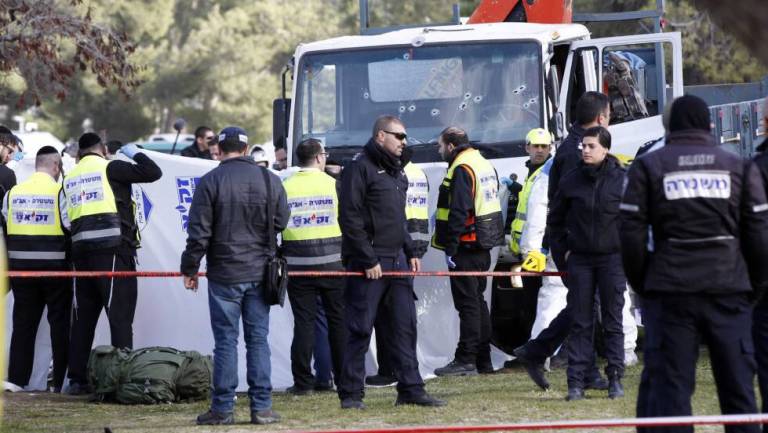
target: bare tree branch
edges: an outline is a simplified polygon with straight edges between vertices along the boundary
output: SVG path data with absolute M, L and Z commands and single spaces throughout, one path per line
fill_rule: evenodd
M 19 101 L 19 105 L 38 104 L 43 96 L 53 95 L 62 100 L 66 97 L 71 78 L 77 73 L 89 70 L 96 76 L 97 81 L 102 87 L 115 86 L 121 93 L 128 95 L 140 83 L 136 77 L 139 67 L 128 60 L 135 48 L 125 35 L 103 26 L 93 23 L 90 16 L 90 8 L 83 14 L 77 10 L 82 0 L 73 0 L 63 5 L 55 0 L 0 0 L 0 70 L 0 74 L 15 72 L 25 79 L 27 86 Z

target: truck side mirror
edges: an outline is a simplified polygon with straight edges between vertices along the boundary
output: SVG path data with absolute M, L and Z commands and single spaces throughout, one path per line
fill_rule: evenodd
M 558 69 L 556 65 L 550 65 L 548 76 L 546 82 L 546 90 L 552 104 L 552 111 L 557 113 L 558 109 L 560 87 L 559 74 Z
M 287 148 L 287 142 L 291 102 L 291 98 L 281 98 L 273 100 L 273 143 L 276 148 L 282 147 Z

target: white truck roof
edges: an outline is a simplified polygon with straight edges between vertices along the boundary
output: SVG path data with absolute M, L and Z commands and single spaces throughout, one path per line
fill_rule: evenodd
M 297 59 L 306 52 L 330 51 L 359 48 L 382 47 L 402 45 L 402 46 L 464 41 L 468 42 L 477 41 L 508 40 L 536 40 L 541 42 L 544 47 L 551 42 L 581 39 L 588 39 L 590 34 L 588 29 L 580 24 L 551 24 L 509 23 L 498 23 L 408 28 L 375 35 L 366 35 L 344 36 L 299 45 L 296 50 L 295 55 Z

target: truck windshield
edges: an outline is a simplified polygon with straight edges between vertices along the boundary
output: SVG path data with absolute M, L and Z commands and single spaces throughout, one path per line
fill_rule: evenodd
M 407 128 L 409 145 L 414 151 L 413 160 L 417 162 L 439 161 L 436 144 L 440 131 L 449 126 L 458 126 L 467 130 L 471 141 L 490 158 L 525 156 L 523 139 L 530 129 L 542 126 L 541 47 L 536 41 L 509 43 L 479 43 L 452 45 L 369 49 L 303 55 L 295 75 L 297 88 L 294 116 L 294 144 L 309 137 L 321 140 L 334 157 L 359 151 L 371 136 L 371 129 L 376 117 L 387 114 L 398 116 Z

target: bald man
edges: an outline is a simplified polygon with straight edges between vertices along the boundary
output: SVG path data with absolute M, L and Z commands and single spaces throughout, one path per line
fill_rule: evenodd
M 69 240 L 69 223 L 59 180 L 62 169 L 61 155 L 52 146 L 44 146 L 36 154 L 35 173 L 26 181 L 13 187 L 4 195 L 2 211 L 4 226 L 7 233 L 9 268 L 13 270 L 70 270 L 66 247 Z M 47 305 L 53 353 L 53 392 L 60 392 L 67 366 L 69 341 L 70 311 L 72 299 L 72 282 L 67 279 L 37 278 L 31 279 L 11 278 L 11 286 L 14 294 L 13 323 L 10 351 L 8 381 L 20 387 L 28 385 L 33 365 L 36 334 L 43 311 Z

